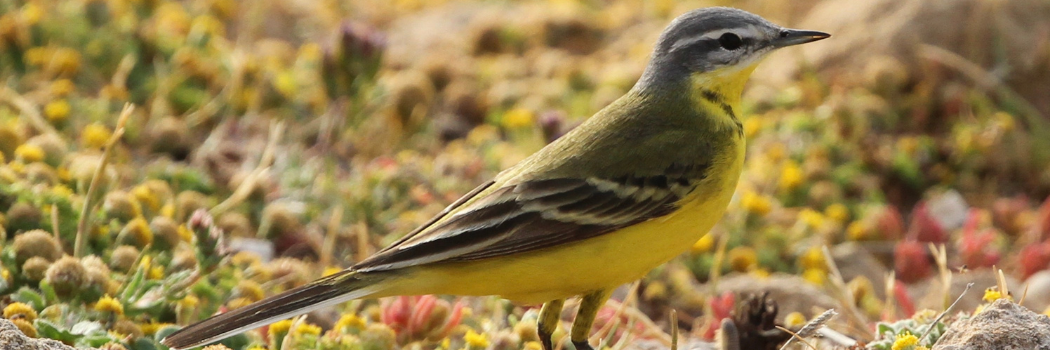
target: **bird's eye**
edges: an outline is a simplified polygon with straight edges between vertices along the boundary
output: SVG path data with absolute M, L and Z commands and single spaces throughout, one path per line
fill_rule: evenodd
M 738 35 L 731 33 L 726 33 L 719 37 L 718 41 L 722 48 L 729 50 L 734 50 L 739 48 L 743 43 L 741 39 Z

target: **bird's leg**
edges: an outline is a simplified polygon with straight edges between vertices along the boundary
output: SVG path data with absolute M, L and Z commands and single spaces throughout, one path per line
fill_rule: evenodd
M 547 302 L 542 306 L 538 320 L 537 329 L 538 327 L 538 335 L 541 341 L 544 350 L 554 350 L 552 339 L 552 335 L 559 325 L 561 317 L 561 313 L 565 300 L 563 299 L 558 299 Z
M 571 331 L 571 340 L 577 350 L 593 350 L 588 341 L 591 328 L 598 312 L 610 296 L 612 289 L 606 289 L 593 292 L 583 296 L 575 319 Z

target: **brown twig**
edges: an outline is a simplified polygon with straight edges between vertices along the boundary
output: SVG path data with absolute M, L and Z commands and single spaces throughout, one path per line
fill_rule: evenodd
M 671 343 L 670 350 L 677 350 L 678 346 L 679 330 L 677 313 L 676 309 L 672 309 L 670 314 L 671 336 Z
M 793 336 L 792 337 L 791 339 L 797 339 L 804 344 L 810 348 L 814 350 L 818 349 L 813 345 L 794 332 L 788 329 L 778 325 L 774 327 L 789 334 Z M 787 346 L 785 343 L 785 347 Z M 784 349 L 783 347 L 780 349 Z
M 93 200 L 94 194 L 98 189 L 100 180 L 104 172 L 113 149 L 116 144 L 121 138 L 125 131 L 125 125 L 128 119 L 135 108 L 133 104 L 126 103 L 118 119 L 115 131 L 113 133 L 103 149 L 103 153 L 93 174 L 85 198 L 78 222 L 74 246 L 74 256 L 78 258 L 83 257 L 88 234 L 87 229 L 93 206 Z
M 921 342 L 929 334 L 936 324 L 948 314 L 965 295 L 974 284 L 975 283 L 971 282 L 967 284 L 964 290 L 956 300 L 950 305 L 934 320 L 923 334 L 917 339 Z

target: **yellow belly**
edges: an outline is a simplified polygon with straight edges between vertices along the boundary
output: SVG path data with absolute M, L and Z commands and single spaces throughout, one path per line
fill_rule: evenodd
M 531 304 L 574 296 L 601 289 L 613 287 L 641 278 L 649 271 L 682 253 L 712 228 L 721 218 L 735 189 L 743 161 L 743 142 L 735 156 L 731 155 L 720 169 L 713 169 L 712 174 L 723 175 L 709 177 L 683 201 L 682 209 L 662 218 L 648 221 L 597 237 L 560 246 L 507 256 L 469 262 L 443 263 L 419 267 L 392 281 L 383 295 L 449 294 L 456 295 L 497 295 L 517 302 Z

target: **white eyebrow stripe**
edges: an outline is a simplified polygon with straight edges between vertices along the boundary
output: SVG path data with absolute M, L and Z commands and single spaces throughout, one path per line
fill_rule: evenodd
M 707 40 L 712 39 L 716 40 L 726 33 L 732 33 L 737 35 L 742 38 L 754 37 L 758 37 L 759 31 L 754 25 L 749 25 L 745 27 L 729 28 L 706 32 L 701 34 L 687 37 L 677 40 L 671 47 L 672 51 L 689 44 L 702 40 Z

